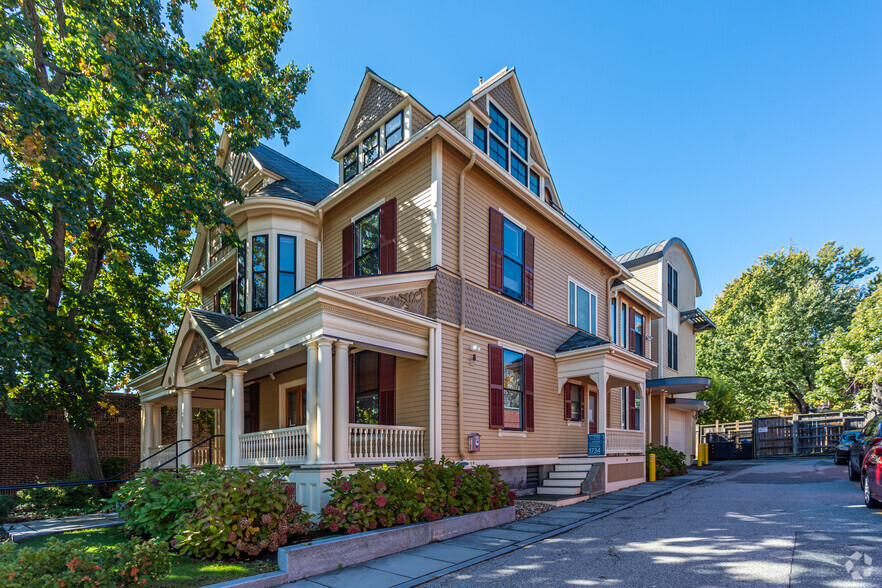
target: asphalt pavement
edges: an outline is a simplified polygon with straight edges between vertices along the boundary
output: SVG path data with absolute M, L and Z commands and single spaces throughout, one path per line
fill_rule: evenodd
M 749 586 L 768 585 L 844 587 L 882 586 L 882 512 L 865 508 L 858 483 L 848 481 L 845 466 L 833 466 L 832 460 L 811 458 L 737 463 L 713 462 L 710 467 L 726 473 L 639 505 L 436 579 L 426 586 L 660 586 Z

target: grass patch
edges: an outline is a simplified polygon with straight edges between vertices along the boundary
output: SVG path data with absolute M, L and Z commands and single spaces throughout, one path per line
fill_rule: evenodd
M 276 554 L 272 553 L 268 559 L 259 559 L 252 561 L 231 562 L 204 560 L 200 560 L 177 554 L 173 554 L 171 571 L 164 577 L 148 586 L 155 587 L 201 586 L 277 570 Z M 102 546 L 112 546 L 131 538 L 122 526 L 109 528 L 78 530 L 55 535 L 37 537 L 22 543 L 21 545 L 36 548 L 43 547 L 52 537 L 62 541 L 81 539 L 85 541 L 88 550 Z

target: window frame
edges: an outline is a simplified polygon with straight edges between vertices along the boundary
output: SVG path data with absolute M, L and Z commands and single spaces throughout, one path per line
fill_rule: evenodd
M 341 161 L 343 165 L 343 183 L 346 183 L 359 174 L 359 145 L 356 145 L 354 148 L 344 155 Z M 345 162 L 347 157 L 354 154 L 354 158 L 351 164 L 347 165 Z M 352 168 L 352 174 L 347 177 L 347 169 Z
M 495 163 L 507 171 L 509 170 L 509 150 L 507 144 L 499 139 L 492 131 L 489 136 L 487 153 Z M 504 163 L 500 161 L 500 155 L 503 155 Z
M 502 110 L 490 101 L 488 101 L 488 112 L 491 122 L 488 128 L 493 133 L 507 146 L 509 145 L 509 138 L 510 134 L 509 130 L 510 120 L 508 116 L 502 112 Z M 505 123 L 505 136 L 504 136 L 494 129 L 494 126 L 499 127 L 499 122 L 496 118 L 501 118 Z M 494 118 L 494 112 L 498 116 Z
M 570 325 L 596 336 L 597 334 L 597 306 L 599 297 L 596 292 L 584 285 L 576 279 L 568 277 L 568 300 L 569 298 L 568 316 Z M 587 293 L 589 297 L 589 328 L 585 329 L 578 325 L 579 312 L 578 297 L 578 290 L 581 289 Z
M 531 172 L 529 167 L 519 156 L 512 152 L 510 155 L 510 173 L 517 181 L 526 186 L 529 187 L 529 176 Z M 520 177 L 515 171 L 516 166 L 521 166 L 520 169 L 523 173 L 523 177 Z
M 569 390 L 570 394 L 570 422 L 582 422 L 583 420 L 587 421 L 587 413 L 585 419 L 582 419 L 583 411 L 587 412 L 582 405 L 586 395 L 586 389 L 584 385 L 580 384 L 570 384 Z
M 235 310 L 232 307 L 232 297 L 233 283 L 232 281 L 226 285 L 218 290 L 218 313 L 232 316 Z M 229 305 L 229 312 L 224 312 L 223 303 L 222 301 L 224 296 L 224 293 L 226 293 Z
M 353 354 L 352 384 L 353 388 L 353 409 L 354 415 L 353 424 L 375 425 L 379 425 L 381 420 L 380 393 L 380 363 L 379 352 L 367 350 Z M 376 365 L 376 388 L 365 391 L 358 390 L 360 375 L 361 361 L 372 354 L 375 359 Z M 366 395 L 376 396 L 376 422 L 363 422 L 359 421 L 358 403 L 359 395 L 363 397 Z
M 404 141 L 404 110 L 399 111 L 399 112 L 383 122 L 382 126 L 383 130 L 383 146 L 384 144 L 383 155 L 395 147 Z M 400 137 L 395 143 L 389 144 L 388 124 L 396 119 L 399 119 L 399 126 L 398 131 L 400 131 Z
M 502 245 L 503 261 L 503 270 L 502 293 L 507 296 L 522 303 L 524 296 L 525 241 L 525 236 L 526 230 L 521 226 L 503 214 L 503 241 Z M 505 272 L 506 261 L 516 264 L 520 269 L 520 289 L 517 293 L 506 287 L 506 270 Z M 506 236 L 508 233 L 505 229 L 510 226 L 517 230 L 520 238 L 519 246 L 520 256 L 520 261 L 510 256 L 506 246 Z
M 529 171 L 529 183 L 528 187 L 532 193 L 538 197 L 540 196 L 540 191 L 541 179 L 539 175 L 531 169 Z M 534 184 L 532 183 L 535 177 L 535 191 L 533 188 Z
M 628 317 L 628 304 L 623 301 L 619 301 L 620 311 L 620 328 L 622 339 L 619 344 L 622 348 L 628 349 L 628 344 L 630 333 L 629 331 L 630 327 Z
M 667 367 L 672 370 L 677 371 L 679 370 L 678 361 L 679 343 L 678 341 L 679 335 L 668 328 L 667 343 L 668 343 L 667 350 Z
M 237 316 L 244 315 L 247 311 L 247 286 L 248 282 L 247 275 L 247 260 L 248 240 L 246 237 L 242 242 L 241 246 L 237 247 L 237 274 L 236 278 L 237 282 L 236 305 Z
M 516 155 L 524 161 L 529 161 L 529 138 L 526 133 L 522 132 L 518 127 L 511 122 L 509 122 L 509 145 L 512 153 Z M 516 134 L 523 138 L 523 147 L 524 153 L 522 154 L 518 149 L 521 145 L 521 141 L 517 140 L 517 148 L 514 139 Z
M 269 234 L 253 235 L 251 241 L 251 284 L 252 288 L 251 297 L 251 305 L 252 311 L 261 311 L 266 309 L 269 305 L 268 295 L 269 259 Z M 257 243 L 262 241 L 264 260 L 263 265 L 264 269 L 260 271 L 255 271 L 255 255 L 258 249 Z M 259 275 L 263 275 L 264 283 L 262 288 L 263 300 L 263 305 L 259 306 L 256 302 L 259 291 L 257 281 Z
M 360 148 L 362 160 L 362 171 L 366 169 L 381 158 L 382 154 L 380 148 L 380 129 L 379 127 L 364 137 L 360 143 Z M 370 149 L 365 148 L 366 143 L 374 137 L 376 137 L 376 145 Z M 368 152 L 376 149 L 376 156 L 368 162 Z
M 644 331 L 646 323 L 644 315 L 635 309 L 634 314 L 634 342 L 635 346 L 634 353 L 642 357 L 645 351 L 645 335 Z
M 297 237 L 293 235 L 281 234 L 277 234 L 277 253 L 276 260 L 277 278 L 276 282 L 277 288 L 277 301 L 281 301 L 297 292 Z M 292 255 L 293 265 L 293 269 L 289 271 L 282 269 L 282 243 L 283 239 L 290 239 L 293 247 Z M 293 287 L 292 291 L 284 296 L 282 294 L 282 274 L 291 276 L 293 283 Z
M 305 404 L 306 398 L 306 387 L 302 385 L 286 388 L 285 393 L 286 406 L 285 415 L 287 428 L 294 427 L 305 426 L 306 410 Z M 296 415 L 302 417 L 303 423 L 302 425 L 292 424 L 291 417 L 291 396 L 293 395 L 300 396 L 299 408 L 296 412 L 301 414 Z
M 679 273 L 669 262 L 667 265 L 667 301 L 675 307 L 679 308 Z
M 610 318 L 610 327 L 611 341 L 613 344 L 617 344 L 618 335 L 617 330 L 618 330 L 617 309 L 617 299 L 614 297 L 612 297 L 610 303 L 611 307 Z
M 361 276 L 380 275 L 380 242 L 381 238 L 380 233 L 380 205 L 371 211 L 363 215 L 353 222 L 354 227 L 353 252 L 354 276 Z M 377 234 L 377 242 L 376 249 L 372 249 L 368 253 L 363 252 L 359 255 L 361 236 L 359 228 L 361 223 L 370 216 L 376 216 Z M 376 273 L 372 274 L 360 273 L 361 267 L 359 261 L 373 253 L 376 253 Z
M 516 431 L 525 431 L 525 400 L 526 392 L 525 379 L 526 375 L 525 370 L 525 352 L 513 350 L 503 347 L 503 360 L 502 364 L 503 368 L 503 424 L 505 424 L 505 420 L 507 393 L 513 393 L 518 394 L 519 402 L 518 402 L 519 424 L 518 428 L 503 426 L 503 430 Z M 506 357 L 510 355 L 515 355 L 520 356 L 520 390 L 507 387 L 505 375 L 509 364 Z

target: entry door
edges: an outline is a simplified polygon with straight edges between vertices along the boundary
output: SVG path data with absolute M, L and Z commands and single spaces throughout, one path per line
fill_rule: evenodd
M 597 404 L 598 394 L 594 391 L 589 391 L 587 400 L 588 404 L 587 408 L 588 430 L 589 434 L 597 433 Z
M 685 454 L 686 452 L 687 426 L 687 413 L 680 411 L 671 410 L 668 414 L 668 423 L 669 427 L 668 434 L 668 445 L 672 448 Z

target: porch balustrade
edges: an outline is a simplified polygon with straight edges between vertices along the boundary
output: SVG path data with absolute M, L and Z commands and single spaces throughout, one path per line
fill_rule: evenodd
M 175 469 L 175 463 L 174 458 L 176 454 L 176 446 L 172 444 L 170 445 L 161 445 L 148 448 L 148 455 L 153 455 L 154 453 L 161 452 L 151 458 L 142 465 L 142 469 L 149 469 L 156 468 L 168 460 L 173 460 L 170 462 L 162 466 L 162 469 Z
M 239 435 L 241 465 L 265 465 L 296 464 L 305 463 L 307 456 L 308 437 L 305 425 L 289 428 L 256 432 Z
M 634 453 L 643 454 L 645 451 L 645 441 L 644 432 L 638 430 L 606 429 L 605 441 L 607 454 L 623 454 Z
M 409 459 L 423 459 L 425 455 L 425 448 L 426 428 L 422 427 L 357 424 L 349 424 L 350 447 L 349 452 L 350 460 L 356 463 L 394 461 Z
M 209 447 L 207 444 L 194 448 L 192 452 L 192 466 L 198 466 L 210 463 L 219 466 L 223 466 L 225 461 L 223 441 L 222 441 L 213 443 L 211 447 L 211 460 L 209 460 Z

